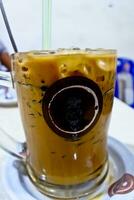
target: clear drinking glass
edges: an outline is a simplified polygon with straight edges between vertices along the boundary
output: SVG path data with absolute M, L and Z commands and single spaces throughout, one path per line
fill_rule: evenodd
M 99 49 L 95 50 L 87 49 L 81 50 L 76 48 L 74 49 L 60 49 L 53 51 L 35 51 L 18 53 L 12 54 L 12 76 L 17 93 L 20 112 L 23 125 L 26 137 L 27 148 L 26 159 L 23 159 L 26 164 L 28 175 L 36 187 L 43 193 L 51 197 L 61 199 L 75 199 L 94 194 L 104 181 L 108 173 L 109 166 L 108 162 L 107 135 L 113 103 L 115 75 L 116 61 L 116 50 Z

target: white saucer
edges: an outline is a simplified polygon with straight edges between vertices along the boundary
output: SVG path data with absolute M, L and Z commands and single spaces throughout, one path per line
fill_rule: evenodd
M 6 87 L 1 86 L 3 87 L 0 86 L 0 106 L 8 107 L 11 106 L 17 106 L 17 98 L 16 94 L 15 89 Z
M 49 200 L 49 198 L 44 196 L 38 191 L 25 174 L 24 166 L 18 161 L 12 157 L 8 157 L 4 163 L 3 164 L 1 172 L 1 180 L 4 188 L 11 200 Z M 110 156 L 110 160 L 112 160 L 113 166 L 114 176 L 115 180 L 118 180 L 124 173 L 134 174 L 134 156 L 127 148 L 127 147 L 118 141 L 110 137 L 108 140 L 108 145 Z

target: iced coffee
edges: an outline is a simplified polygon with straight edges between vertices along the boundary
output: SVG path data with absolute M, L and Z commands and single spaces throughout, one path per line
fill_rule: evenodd
M 107 134 L 111 113 L 113 101 L 115 72 L 116 59 L 115 52 L 111 50 L 107 51 L 103 50 L 92 50 L 88 49 L 82 50 L 75 49 L 69 50 L 62 49 L 55 51 L 36 51 L 16 54 L 14 57 L 13 65 L 13 79 L 14 79 L 17 91 L 20 110 L 28 147 L 27 157 L 28 168 L 30 171 L 32 179 L 39 181 L 45 181 L 52 184 L 61 185 L 72 185 L 84 183 L 88 181 L 94 180 L 98 177 L 107 173 L 108 169 Z

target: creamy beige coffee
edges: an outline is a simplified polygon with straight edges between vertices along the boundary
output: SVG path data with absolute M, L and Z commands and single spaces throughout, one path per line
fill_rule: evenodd
M 32 179 L 46 181 L 50 183 L 61 185 L 71 185 L 83 183 L 92 180 L 101 175 L 106 167 L 108 159 L 107 144 L 107 134 L 113 101 L 116 58 L 114 51 L 96 50 L 97 51 L 83 50 L 79 50 L 61 50 L 55 51 L 18 53 L 14 56 L 13 67 L 13 77 L 16 86 L 18 97 L 20 110 L 27 141 L 28 149 L 28 158 L 27 162 L 29 167 L 32 172 Z

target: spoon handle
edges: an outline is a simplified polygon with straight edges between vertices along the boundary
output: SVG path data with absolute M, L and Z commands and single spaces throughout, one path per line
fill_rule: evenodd
M 14 39 L 12 33 L 9 23 L 7 17 L 3 4 L 2 0 L 0 0 L 0 7 L 4 21 L 6 26 L 7 30 L 11 43 L 14 50 L 14 52 L 18 52 L 18 50 Z

